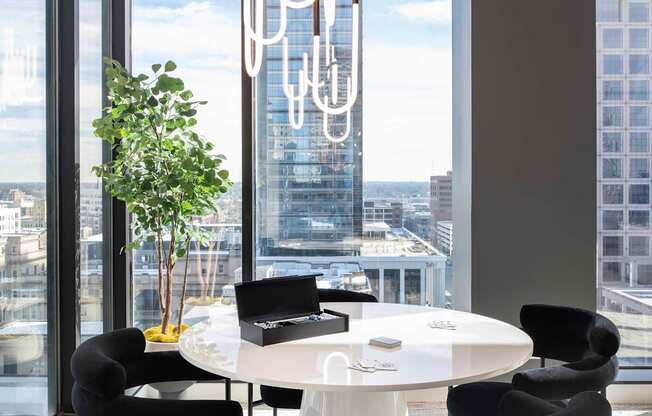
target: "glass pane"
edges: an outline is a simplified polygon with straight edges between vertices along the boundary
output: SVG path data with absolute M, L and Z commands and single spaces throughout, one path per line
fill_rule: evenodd
M 400 270 L 386 269 L 384 271 L 384 302 L 389 303 L 400 303 Z
M 603 138 L 602 148 L 603 152 L 615 153 L 619 153 L 623 151 L 622 138 L 622 134 L 618 132 L 604 132 L 602 136 Z
M 629 204 L 649 204 L 649 185 L 639 184 L 633 184 L 635 185 L 630 185 L 629 190 Z
M 603 239 L 603 256 L 623 256 L 623 238 L 616 236 L 604 236 Z
M 629 2 L 629 21 L 633 23 L 639 23 L 648 22 L 649 18 L 649 4 L 641 2 Z
M 406 269 L 405 272 L 405 303 L 409 304 L 420 305 L 421 303 L 421 294 L 423 289 L 421 287 L 421 270 L 414 270 Z
M 604 55 L 602 60 L 603 64 L 603 74 L 608 75 L 618 75 L 623 74 L 623 55 Z
M 609 28 L 603 30 L 603 48 L 623 48 L 623 35 L 622 29 L 613 29 Z
M 647 101 L 649 100 L 649 80 L 633 80 L 629 82 L 629 96 L 630 100 L 634 100 Z
M 359 290 L 375 294 L 381 301 L 445 306 L 450 303 L 452 230 L 451 48 L 451 1 L 443 1 L 439 19 L 433 20 L 415 13 L 412 5 L 392 2 L 366 2 L 361 10 L 362 45 L 352 45 L 351 0 L 337 0 L 335 25 L 330 30 L 330 44 L 334 47 L 338 68 L 338 107 L 346 97 L 346 78 L 351 75 L 353 48 L 359 48 L 360 64 L 357 98 L 351 109 L 350 133 L 339 144 L 329 140 L 327 135 L 347 135 L 346 114 L 328 117 L 324 130 L 324 114 L 315 104 L 311 92 L 306 94 L 304 125 L 293 127 L 288 110 L 288 100 L 283 88 L 283 56 L 281 43 L 266 47 L 260 73 L 255 79 L 256 104 L 256 278 L 318 273 L 320 287 L 348 288 L 350 279 L 357 277 L 366 280 Z M 312 11 L 308 9 L 288 10 L 288 80 L 297 88 L 304 52 L 312 60 Z M 279 0 L 268 0 L 265 36 L 270 37 L 277 31 Z M 413 72 L 413 56 L 420 56 L 422 70 L 435 75 L 423 78 L 403 76 Z M 322 33 L 320 77 L 325 78 L 328 72 L 324 52 L 326 32 Z M 320 92 L 333 94 L 333 86 L 328 84 Z M 403 137 L 401 146 L 394 146 L 396 137 Z M 435 136 L 422 134 L 433 130 L 439 133 Z M 392 26 L 392 36 L 387 36 L 387 26 Z M 425 294 L 427 286 L 436 289 Z
M 623 107 L 603 107 L 603 127 L 623 127 Z
M 642 230 L 649 229 L 650 223 L 650 210 L 629 210 L 629 225 L 630 229 Z
M 608 230 L 619 230 L 623 228 L 623 211 L 619 210 L 606 210 L 602 212 L 603 218 L 603 229 Z
M 629 236 L 629 256 L 649 256 L 649 236 Z
M 630 178 L 650 178 L 649 171 L 649 159 L 630 159 L 629 164 L 630 162 Z
M 603 174 L 602 172 L 603 178 L 622 178 L 622 159 L 603 159 Z
M 639 49 L 645 49 L 649 47 L 649 30 L 646 28 L 634 28 L 629 30 L 629 44 L 630 48 Z
M 649 55 L 636 54 L 634 55 L 629 55 L 629 73 L 633 75 L 645 75 L 649 74 Z
M 649 152 L 649 134 L 646 132 L 631 132 L 630 135 L 630 147 L 629 151 L 633 153 L 645 153 Z
M 611 80 L 603 82 L 603 100 L 623 100 L 623 81 L 614 81 Z
M 620 0 L 597 0 L 597 20 L 600 22 L 618 22 L 621 18 Z
M 2 2 L 0 17 L 0 100 L 0 142 L 2 146 L 0 153 L 0 415 L 46 415 L 48 407 L 47 292 L 46 144 L 46 19 L 45 2 L 40 0 L 8 0 Z
M 175 269 L 172 306 L 173 322 L 178 318 L 178 306 L 181 294 L 183 271 L 188 260 L 188 282 L 184 321 L 191 324 L 205 318 L 208 313 L 207 305 L 230 308 L 234 300 L 233 284 L 241 279 L 242 234 L 241 191 L 241 125 L 240 0 L 227 0 L 216 2 L 181 2 L 165 0 L 134 0 L 132 4 L 133 24 L 133 66 L 136 73 L 150 73 L 152 64 L 164 64 L 168 59 L 178 64 L 174 76 L 180 77 L 198 100 L 207 100 L 208 104 L 199 108 L 197 116 L 197 131 L 214 144 L 216 154 L 224 154 L 227 159 L 224 165 L 235 184 L 230 190 L 215 202 L 216 214 L 195 219 L 209 235 L 207 244 L 202 245 L 195 241 L 191 242 L 188 256 L 179 260 Z M 160 324 L 157 275 L 157 256 L 152 243 L 133 251 L 133 317 L 135 326 L 142 328 Z
M 646 106 L 635 106 L 637 107 L 632 106 L 630 109 L 630 127 L 645 127 L 649 126 L 649 108 Z
M 602 282 L 606 283 L 615 282 L 620 282 L 622 279 L 622 264 L 619 262 L 603 262 L 602 277 Z
M 602 188 L 603 204 L 623 204 L 623 185 L 603 185 Z
M 102 182 L 92 173 L 92 167 L 102 163 L 102 141 L 94 135 L 91 122 L 102 114 L 102 0 L 80 0 L 79 7 L 80 24 L 79 41 L 80 68 L 80 227 L 81 271 L 80 302 L 81 308 L 80 312 L 82 340 L 103 332 L 102 300 L 102 186 Z

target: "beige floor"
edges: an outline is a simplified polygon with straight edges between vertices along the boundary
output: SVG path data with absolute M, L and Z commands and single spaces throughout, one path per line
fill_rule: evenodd
M 447 416 L 445 405 L 439 397 L 438 401 L 415 401 L 409 402 L 409 416 Z M 207 383 L 201 383 L 192 387 L 179 398 L 192 399 L 218 399 L 223 398 L 223 386 L 219 384 Z M 614 416 L 652 416 L 652 406 L 622 406 L 614 405 Z M 233 384 L 233 398 L 240 401 L 246 410 L 246 388 L 244 384 Z M 155 398 L 159 396 L 157 392 L 152 389 L 147 385 L 135 393 L 138 396 Z M 254 416 L 272 416 L 272 410 L 264 406 L 259 406 L 254 409 Z M 279 416 L 298 416 L 298 411 L 294 410 L 284 410 L 280 409 L 278 413 Z

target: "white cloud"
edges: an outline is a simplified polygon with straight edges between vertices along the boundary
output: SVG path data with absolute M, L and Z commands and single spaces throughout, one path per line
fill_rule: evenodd
M 189 59 L 193 65 L 206 66 L 210 63 L 210 67 L 214 69 L 216 61 L 225 67 L 239 66 L 240 52 L 240 27 L 239 18 L 227 15 L 224 11 L 207 2 L 190 2 L 180 7 L 135 7 L 134 11 L 133 38 L 134 58 L 138 61 L 138 53 L 161 58 L 168 58 L 182 60 L 187 64 Z
M 451 22 L 452 9 L 451 4 L 451 0 L 430 0 L 430 1 L 406 3 L 395 7 L 395 11 L 402 16 L 415 20 L 422 20 L 430 23 L 439 24 L 447 24 Z
M 451 168 L 452 161 L 451 49 L 438 48 L 390 46 L 378 43 L 368 43 L 364 50 L 363 84 L 364 144 L 364 180 L 383 180 L 426 181 L 432 173 L 444 173 Z

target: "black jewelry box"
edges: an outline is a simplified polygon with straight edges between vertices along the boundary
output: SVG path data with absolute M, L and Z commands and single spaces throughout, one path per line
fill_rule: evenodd
M 329 310 L 321 311 L 315 276 L 296 276 L 272 278 L 256 281 L 239 283 L 235 285 L 235 292 L 239 322 L 241 331 L 241 338 L 258 345 L 263 346 L 301 339 L 348 331 L 349 325 L 349 318 L 347 314 Z M 272 328 L 265 328 L 254 324 L 263 322 L 284 320 L 321 314 L 327 313 L 336 317 L 331 319 L 308 321 L 297 324 Z

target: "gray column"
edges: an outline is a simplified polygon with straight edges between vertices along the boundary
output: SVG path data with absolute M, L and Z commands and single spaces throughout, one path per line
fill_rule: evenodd
M 522 304 L 536 302 L 570 305 L 594 309 L 596 302 L 596 107 L 595 0 L 455 0 L 453 4 L 453 147 L 455 246 L 453 259 L 455 307 L 515 322 Z

